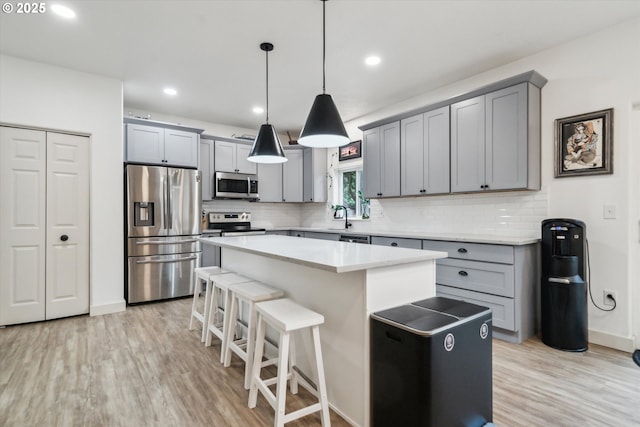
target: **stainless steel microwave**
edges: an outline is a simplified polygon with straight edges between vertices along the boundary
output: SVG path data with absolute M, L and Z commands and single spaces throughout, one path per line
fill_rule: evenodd
M 237 199 L 258 199 L 258 176 L 251 174 L 244 174 L 221 172 L 216 172 L 214 180 L 214 198 Z

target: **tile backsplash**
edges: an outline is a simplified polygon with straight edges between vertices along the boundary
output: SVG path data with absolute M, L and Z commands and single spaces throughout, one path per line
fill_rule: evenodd
M 388 199 L 375 199 L 371 201 L 371 216 L 369 220 L 353 221 L 352 231 L 418 231 L 434 233 L 490 234 L 522 237 L 539 236 L 541 221 L 548 217 L 548 204 L 547 189 L 543 187 L 542 191 L 533 192 L 529 191 L 496 193 L 466 194 L 420 197 L 412 197 Z M 302 206 L 301 227 L 335 228 L 338 222 L 333 219 L 329 203 L 325 206 L 307 204 Z
M 519 237 L 540 236 L 540 222 L 548 216 L 548 192 L 546 187 L 539 191 L 469 194 L 381 199 L 371 201 L 371 219 L 352 221 L 353 226 L 351 230 L 357 232 L 413 232 L 471 234 L 488 234 Z M 341 227 L 342 220 L 333 220 L 333 212 L 330 208 L 331 203 L 267 203 L 225 200 L 203 202 L 203 209 L 209 211 L 250 211 L 252 215 L 252 226 L 268 228 L 296 227 L 329 228 Z

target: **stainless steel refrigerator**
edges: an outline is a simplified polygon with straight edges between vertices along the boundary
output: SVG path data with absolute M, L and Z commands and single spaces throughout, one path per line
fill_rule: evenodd
M 201 244 L 197 239 L 201 232 L 201 176 L 198 170 L 155 166 L 127 165 L 125 169 L 126 190 L 125 195 L 126 223 L 126 276 L 125 293 L 128 304 L 185 296 L 191 293 L 191 282 L 194 268 L 200 266 Z

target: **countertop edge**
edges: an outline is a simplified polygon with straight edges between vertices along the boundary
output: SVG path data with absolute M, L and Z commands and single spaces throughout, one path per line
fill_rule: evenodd
M 297 258 L 244 246 L 238 244 L 230 243 L 224 241 L 225 237 L 200 237 L 198 240 L 205 244 L 213 245 L 248 253 L 287 261 L 293 263 L 323 270 L 335 273 L 344 273 L 356 271 L 362 271 L 375 268 L 385 267 L 408 264 L 427 261 L 434 261 L 440 259 L 447 258 L 447 252 L 427 250 L 417 250 L 419 254 L 408 256 L 402 259 L 394 259 L 378 261 L 364 262 L 347 265 L 333 265 Z
M 450 241 L 474 243 L 495 244 L 502 245 L 521 246 L 538 243 L 541 238 L 532 236 L 502 236 L 474 235 L 438 234 L 423 233 L 419 232 L 413 233 L 386 231 L 378 232 L 351 230 L 331 229 L 308 227 L 277 227 L 273 228 L 267 228 L 267 232 L 272 231 L 285 231 L 283 230 L 318 232 L 324 233 L 365 235 L 372 236 L 406 238 L 422 240 L 429 240 Z

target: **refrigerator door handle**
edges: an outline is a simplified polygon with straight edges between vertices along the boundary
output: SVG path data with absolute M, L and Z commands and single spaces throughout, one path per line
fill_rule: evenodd
M 188 240 L 184 240 L 162 241 L 138 241 L 134 244 L 139 245 L 157 245 L 174 244 L 193 243 L 199 241 L 196 239 L 189 239 Z
M 167 171 L 167 179 L 166 183 L 167 191 L 167 202 L 165 208 L 166 206 L 167 218 L 168 222 L 167 223 L 167 229 L 172 229 L 172 206 L 171 195 L 171 184 L 172 178 L 169 171 Z
M 188 257 L 175 259 L 165 260 L 135 260 L 136 264 L 152 264 L 173 263 L 194 260 L 198 257 L 194 255 L 195 256 L 190 256 Z

